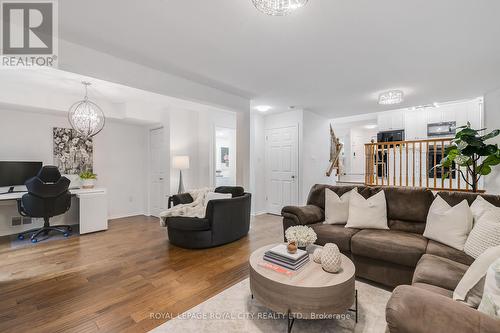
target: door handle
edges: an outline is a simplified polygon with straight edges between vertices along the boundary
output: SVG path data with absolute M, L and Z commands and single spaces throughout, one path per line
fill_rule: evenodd
M 160 177 L 159 180 L 163 180 L 165 178 Z

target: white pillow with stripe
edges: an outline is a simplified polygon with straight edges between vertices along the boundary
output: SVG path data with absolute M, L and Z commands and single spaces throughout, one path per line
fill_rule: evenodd
M 464 246 L 464 252 L 474 258 L 476 258 L 490 247 L 500 246 L 500 208 L 495 207 L 488 210 L 480 215 L 469 235 Z

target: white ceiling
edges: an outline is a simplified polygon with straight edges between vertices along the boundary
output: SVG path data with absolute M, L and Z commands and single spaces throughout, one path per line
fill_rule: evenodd
M 132 123 L 156 123 L 160 114 L 167 110 L 171 112 L 183 112 L 183 110 L 220 110 L 212 107 L 122 85 L 56 69 L 39 67 L 26 69 L 14 68 L 6 68 L 0 69 L 0 103 L 7 109 L 14 107 L 24 110 L 35 109 L 40 112 L 57 113 L 67 113 L 70 106 L 75 102 L 83 98 L 85 90 L 81 82 L 86 81 L 92 83 L 88 90 L 88 97 L 100 105 L 108 118 L 113 118 Z
M 143 64 L 201 82 L 252 99 L 252 105 L 267 104 L 274 106 L 276 110 L 286 110 L 290 104 L 332 117 L 343 116 L 388 109 L 377 105 L 376 99 L 379 91 L 397 88 L 406 91 L 406 101 L 401 107 L 477 97 L 500 86 L 500 0 L 310 0 L 306 7 L 289 17 L 272 17 L 259 13 L 249 0 L 105 0 L 65 0 L 59 2 L 61 38 Z

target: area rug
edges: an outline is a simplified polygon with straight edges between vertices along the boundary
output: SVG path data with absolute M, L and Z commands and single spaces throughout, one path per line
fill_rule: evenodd
M 248 278 L 211 298 L 188 311 L 152 330 L 153 333 L 174 332 L 201 332 L 218 333 L 241 332 L 287 332 L 287 319 L 277 315 L 267 309 L 256 300 L 251 298 Z M 358 292 L 358 306 L 359 312 L 358 323 L 355 323 L 354 315 L 349 312 L 341 319 L 315 320 L 295 320 L 292 331 L 304 333 L 315 332 L 359 332 L 384 333 L 386 329 L 385 312 L 385 306 L 392 292 L 361 281 L 356 281 L 356 288 Z M 163 314 L 154 314 L 160 316 Z

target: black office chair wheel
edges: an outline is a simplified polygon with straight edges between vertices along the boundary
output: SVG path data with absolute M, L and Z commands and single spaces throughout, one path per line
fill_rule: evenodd
M 39 241 L 35 238 L 32 238 L 31 241 L 32 243 L 36 243 Z
M 71 234 L 68 232 L 67 232 L 63 233 L 64 238 L 65 237 L 67 237 Z
M 20 234 L 16 237 L 20 240 L 24 240 L 25 238 L 26 237 L 22 234 Z
M 73 230 L 71 229 L 73 228 L 69 227 L 66 229 L 70 232 Z

